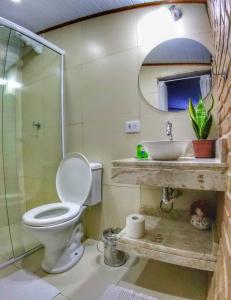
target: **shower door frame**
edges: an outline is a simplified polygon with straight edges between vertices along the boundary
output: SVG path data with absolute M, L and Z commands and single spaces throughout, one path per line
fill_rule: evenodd
M 21 33 L 41 44 L 47 47 L 61 55 L 61 66 L 60 64 L 61 72 L 61 92 L 61 129 L 62 149 L 62 156 L 64 159 L 65 153 L 65 147 L 64 142 L 65 138 L 64 127 L 64 59 L 65 51 L 62 49 L 58 47 L 44 38 L 23 27 L 4 18 L 0 17 L 0 25 L 2 25 L 16 31 Z
M 42 37 L 23 27 L 4 18 L 0 17 L 0 26 L 2 25 L 3 26 L 10 29 L 18 32 L 26 36 L 47 47 L 59 54 L 61 55 L 60 68 L 60 86 L 61 113 L 61 140 L 62 152 L 62 156 L 64 159 L 65 153 L 65 146 L 64 142 L 65 138 L 64 127 L 64 59 L 65 51 Z M 38 246 L 33 249 L 30 250 L 19 256 L 11 258 L 7 261 L 0 264 L 0 269 L 1 269 L 15 262 L 25 256 L 26 256 L 40 248 L 42 246 Z

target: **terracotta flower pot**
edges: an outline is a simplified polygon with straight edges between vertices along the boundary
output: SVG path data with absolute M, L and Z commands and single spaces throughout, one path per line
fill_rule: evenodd
M 194 152 L 195 159 L 196 158 L 214 158 L 215 156 L 215 140 L 196 140 L 192 141 Z

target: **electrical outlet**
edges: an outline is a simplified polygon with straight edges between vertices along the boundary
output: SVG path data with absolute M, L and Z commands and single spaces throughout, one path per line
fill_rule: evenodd
M 134 120 L 136 121 L 126 121 L 125 124 L 125 132 L 128 133 L 139 133 L 140 131 L 140 121 L 138 120 Z

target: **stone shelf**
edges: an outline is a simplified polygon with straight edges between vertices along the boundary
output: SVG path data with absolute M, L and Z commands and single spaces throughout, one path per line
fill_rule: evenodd
M 145 236 L 141 239 L 133 239 L 126 237 L 126 230 L 124 229 L 119 235 L 116 248 L 131 254 L 164 262 L 197 269 L 209 271 L 213 271 L 215 266 L 216 260 L 217 243 L 216 238 L 216 233 L 215 229 L 203 231 L 198 230 L 191 226 L 190 221 L 180 220 L 173 220 L 165 218 L 149 216 L 145 216 Z
M 139 160 L 135 158 L 131 158 L 118 160 L 112 162 L 112 182 L 114 183 L 146 185 L 163 187 L 167 187 L 187 189 L 207 190 L 216 191 L 225 191 L 225 176 L 227 165 L 226 163 L 221 163 L 219 159 L 196 159 L 191 157 L 189 158 L 181 158 L 176 161 L 155 161 L 150 159 L 148 160 Z

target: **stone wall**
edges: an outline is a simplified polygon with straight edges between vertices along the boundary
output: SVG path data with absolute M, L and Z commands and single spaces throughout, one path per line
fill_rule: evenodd
M 209 290 L 208 299 L 231 299 L 231 0 L 208 0 L 208 7 L 213 33 L 215 48 L 214 71 L 216 73 L 227 73 L 227 79 L 220 75 L 215 76 L 216 81 L 214 89 L 214 95 L 218 100 L 218 118 L 219 136 L 226 140 L 227 150 L 228 169 L 227 174 L 227 189 L 225 194 L 218 195 L 218 218 L 220 238 L 220 243 L 218 255 L 218 262 L 214 274 L 212 278 L 211 285 Z

